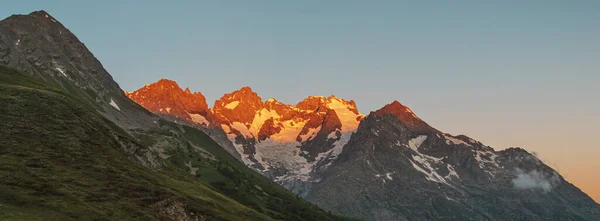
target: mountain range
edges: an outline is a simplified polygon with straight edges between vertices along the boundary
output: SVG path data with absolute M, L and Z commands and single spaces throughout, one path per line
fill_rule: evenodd
M 521 148 L 513 148 L 497 151 L 465 135 L 454 136 L 435 129 L 417 116 L 411 109 L 396 101 L 366 115 L 359 113 L 354 101 L 349 101 L 333 96 L 310 96 L 294 105 L 282 103 L 271 97 L 265 101 L 248 87 L 243 87 L 216 100 L 212 108 L 208 107 L 204 97 L 200 92 L 191 93 L 189 89 L 182 90 L 175 81 L 163 79 L 125 95 L 156 114 L 165 115 L 203 127 L 221 128 L 234 146 L 242 161 L 248 166 L 291 191 L 324 208 L 342 214 L 373 220 L 498 220 L 542 220 L 551 218 L 558 220 L 595 220 L 598 216 L 598 207 L 595 202 L 532 154 Z
M 600 220 L 600 205 L 532 154 L 521 148 L 510 148 L 498 151 L 464 135 L 453 136 L 431 126 L 398 101 L 366 114 L 361 114 L 353 101 L 336 97 L 310 96 L 296 104 L 284 104 L 271 97 L 265 101 L 248 86 L 223 96 L 210 107 L 201 93 L 183 89 L 174 81 L 163 79 L 132 92 L 124 92 L 94 56 L 76 36 L 44 10 L 26 15 L 14 15 L 0 21 L 0 96 L 2 100 L 0 167 L 0 219 L 17 220 L 355 220 L 351 217 L 370 220 Z

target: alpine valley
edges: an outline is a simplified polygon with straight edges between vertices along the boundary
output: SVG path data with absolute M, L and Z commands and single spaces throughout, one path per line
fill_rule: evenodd
M 0 160 L 0 220 L 382 220 L 600 220 L 600 205 L 532 154 L 521 148 L 510 148 L 498 151 L 465 135 L 451 135 L 435 129 L 397 100 L 377 110 L 362 115 L 354 101 L 331 96 L 310 96 L 295 104 L 286 104 L 271 98 L 264 100 L 248 86 L 221 96 L 210 108 L 202 93 L 183 89 L 174 81 L 163 79 L 132 92 L 124 92 L 94 56 L 77 37 L 45 11 L 40 11 L 25 15 L 14 15 L 0 22 L 0 92 L 1 105 Z

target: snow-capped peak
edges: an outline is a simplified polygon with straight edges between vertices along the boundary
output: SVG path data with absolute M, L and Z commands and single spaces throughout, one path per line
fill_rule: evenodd
M 329 109 L 331 109 L 335 111 L 342 124 L 342 132 L 347 132 L 355 130 L 360 122 L 360 117 L 365 116 L 357 112 L 356 106 L 351 103 L 333 96 L 328 98 L 326 105 Z M 355 110 L 354 112 L 351 110 Z

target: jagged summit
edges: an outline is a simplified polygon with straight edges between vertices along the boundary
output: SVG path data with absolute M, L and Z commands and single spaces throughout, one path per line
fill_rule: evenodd
M 205 97 L 202 93 L 198 92 L 192 93 L 187 87 L 185 90 L 181 89 L 175 81 L 163 78 L 156 82 L 147 85 L 140 89 L 130 93 L 126 92 L 125 95 L 137 103 L 154 113 L 165 114 L 174 116 L 198 123 L 208 124 L 206 118 L 209 112 Z
M 263 103 L 261 97 L 248 86 L 244 86 L 239 89 L 232 92 L 224 95 L 219 99 L 215 101 L 213 108 L 217 108 L 217 107 L 226 105 L 231 103 L 226 103 L 224 102 L 232 101 L 245 102 L 252 103 L 258 107 L 257 103 Z M 233 105 L 228 108 L 229 109 L 234 109 Z
M 392 103 L 386 105 L 377 111 L 371 112 L 370 116 L 377 117 L 381 117 L 385 115 L 392 115 L 401 122 L 405 124 L 409 127 L 413 129 L 421 131 L 426 130 L 435 130 L 425 122 L 418 117 L 411 109 L 397 101 L 393 101 Z
M 160 87 L 165 88 L 163 87 L 176 88 L 180 88 L 177 82 L 176 81 L 164 78 L 162 78 L 157 81 L 157 82 L 150 84 L 146 85 L 146 87 Z
M 325 102 L 326 98 L 322 96 L 309 96 L 296 104 L 295 106 L 303 110 L 310 110 L 314 111 L 315 110 L 320 106 L 321 106 L 326 103 Z
M 14 14 L 8 17 L 7 19 L 21 17 L 38 17 L 53 18 L 47 11 L 43 10 L 37 10 L 39 11 L 34 11 L 28 14 Z
M 257 111 L 263 108 L 264 104 L 261 97 L 248 86 L 244 86 L 238 90 L 232 92 L 224 95 L 219 99 L 215 101 L 212 110 L 219 120 L 221 124 L 225 124 L 237 122 L 247 125 L 251 123 Z
M 51 16 L 50 15 L 47 11 L 43 10 L 37 10 L 39 11 L 34 11 L 29 14 L 30 15 L 47 15 Z
M 412 112 L 412 110 L 406 106 L 396 100 L 389 104 L 388 104 L 376 111 L 371 113 L 372 115 L 377 116 L 381 116 L 386 114 L 390 114 L 396 116 L 399 120 L 403 121 L 415 119 L 418 119 L 417 115 Z
M 250 86 L 245 86 L 241 87 L 238 91 L 243 92 L 254 92 Z
M 391 103 L 386 105 L 380 109 L 375 112 L 375 114 L 387 114 L 402 115 L 408 113 L 414 117 L 416 117 L 412 111 L 406 106 L 405 106 L 398 101 L 396 100 L 395 100 Z

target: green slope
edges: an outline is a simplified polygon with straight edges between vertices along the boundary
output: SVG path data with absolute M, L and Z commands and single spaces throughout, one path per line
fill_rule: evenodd
M 162 125 L 159 129 L 135 132 L 133 137 L 97 113 L 94 107 L 58 87 L 17 71 L 0 66 L 0 149 L 0 220 L 163 220 L 203 218 L 207 220 L 348 220 L 329 214 L 293 195 L 286 190 L 247 168 L 227 153 L 203 133 L 193 128 L 177 125 L 166 121 L 156 122 Z M 146 150 L 150 146 L 168 156 L 166 165 L 158 169 L 152 169 L 135 162 L 135 157 L 125 152 L 123 147 L 134 148 L 134 153 Z M 195 170 L 195 175 L 190 174 L 191 170 Z

